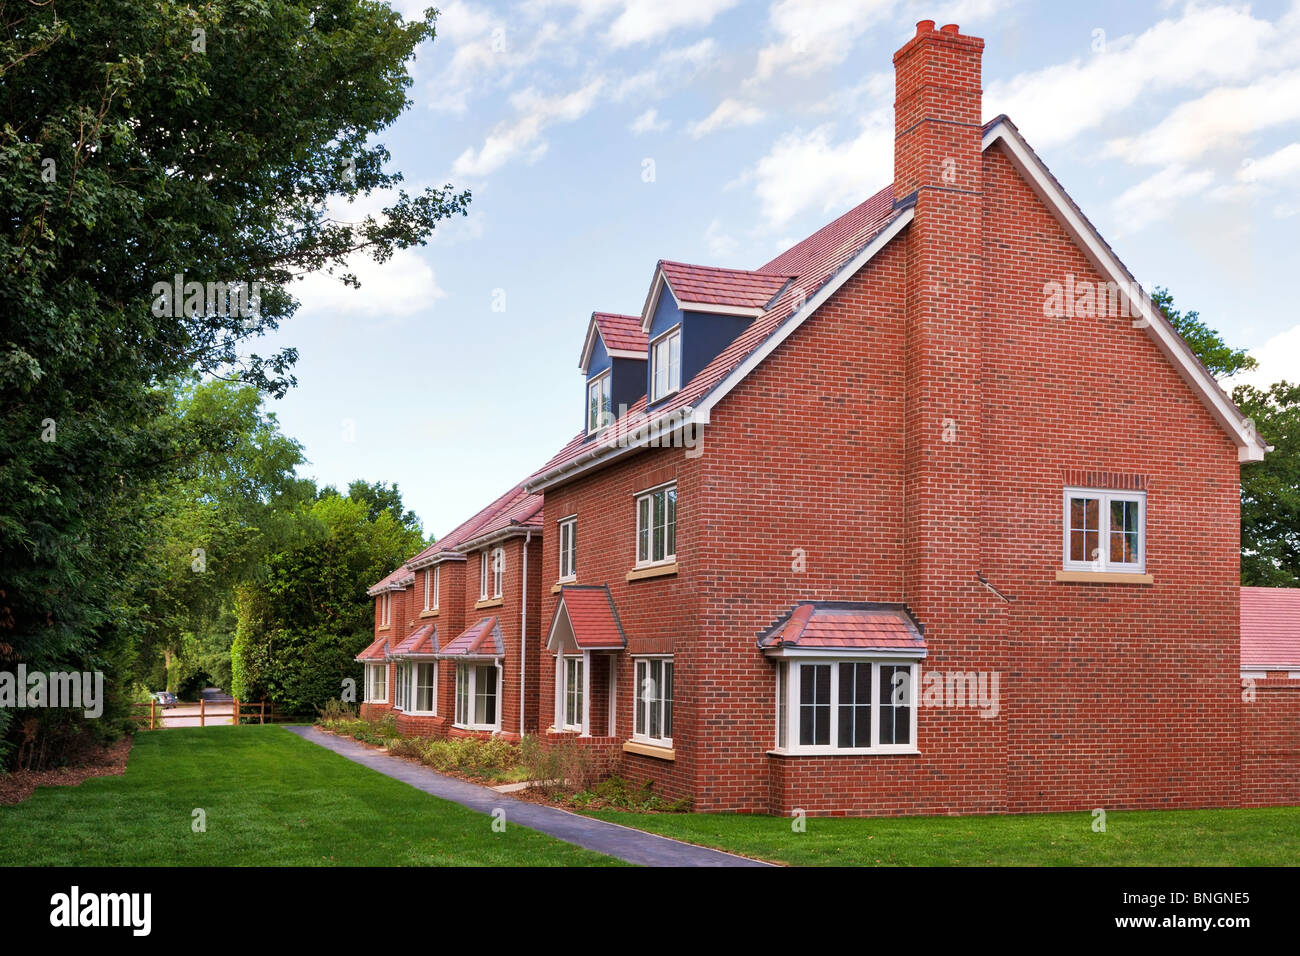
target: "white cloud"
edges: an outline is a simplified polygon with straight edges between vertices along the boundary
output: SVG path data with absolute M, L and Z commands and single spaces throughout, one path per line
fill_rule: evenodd
M 832 128 L 828 123 L 805 133 L 797 130 L 782 137 L 746 176 L 754 182 L 754 191 L 769 228 L 779 228 L 805 210 L 832 211 L 862 200 L 891 181 L 894 143 L 892 111 L 878 111 L 869 117 L 857 137 L 839 144 L 832 142 Z
M 720 221 L 715 218 L 711 222 L 706 231 L 704 236 L 706 244 L 711 254 L 716 258 L 721 259 L 731 256 L 738 249 L 738 244 L 734 237 L 725 232 Z
M 1224 381 L 1225 387 L 1229 390 L 1238 384 L 1249 384 L 1259 388 L 1266 388 L 1273 383 L 1285 380 L 1292 383 L 1300 382 L 1300 324 L 1272 336 L 1261 348 L 1250 350 L 1250 355 L 1258 361 L 1258 368 L 1245 372 Z
M 466 149 L 453 163 L 453 175 L 460 177 L 478 177 L 490 174 L 526 150 L 537 158 L 537 142 L 546 128 L 557 122 L 574 122 L 592 109 L 603 86 L 603 79 L 597 78 L 571 93 L 550 97 L 542 96 L 531 87 L 513 95 L 510 100 L 516 111 L 515 117 L 497 124 L 478 150 Z
M 1229 147 L 1237 148 L 1250 135 L 1277 125 L 1300 119 L 1300 68 L 1271 76 L 1245 86 L 1215 89 L 1195 100 L 1179 105 L 1162 121 L 1139 136 L 1110 140 L 1108 152 L 1133 164 L 1166 164 L 1192 161 L 1213 150 Z
M 1238 181 L 1251 183 L 1258 182 L 1287 181 L 1300 174 L 1300 143 L 1293 143 L 1259 160 L 1247 160 L 1237 175 Z
M 693 138 L 698 139 L 718 130 L 739 126 L 753 125 L 761 121 L 765 115 L 763 111 L 757 107 L 728 97 L 722 101 L 709 116 L 689 124 L 688 130 Z
M 659 55 L 652 66 L 620 80 L 611 92 L 611 100 L 622 101 L 636 97 L 660 97 L 673 88 L 694 79 L 704 68 L 713 64 L 717 57 L 717 47 L 713 38 L 705 38 L 689 46 L 666 50 Z
M 886 20 L 896 0 L 776 0 L 769 9 L 769 30 L 777 39 L 759 51 L 754 80 L 762 82 L 783 71 L 804 75 L 811 74 L 840 62 L 846 57 L 854 41 L 872 26 Z
M 428 311 L 438 301 L 448 296 L 438 284 L 433 270 L 415 249 L 397 250 L 390 259 L 381 264 L 366 256 L 351 256 L 344 271 L 353 273 L 361 283 L 361 288 L 346 287 L 338 278 L 319 272 L 308 275 L 290 290 L 302 304 L 298 314 L 306 318 L 317 313 L 333 313 L 366 318 L 398 319 Z
M 628 127 L 636 135 L 654 132 L 661 132 L 667 129 L 670 124 L 667 120 L 659 120 L 657 109 L 651 108 L 638 115 Z
M 657 39 L 680 28 L 707 26 L 720 13 L 734 6 L 738 0 L 627 0 L 623 10 L 610 26 L 606 34 L 607 41 L 616 49 Z
M 1154 93 L 1186 88 L 1203 89 L 1222 83 L 1239 82 L 1259 75 L 1261 70 L 1289 55 L 1284 29 L 1252 16 L 1248 7 L 1203 7 L 1191 4 L 1179 19 L 1164 19 L 1135 37 L 1104 38 L 1104 52 L 989 84 L 984 97 L 986 117 L 1006 112 L 1038 147 L 1068 142 Z
M 1114 202 L 1114 213 L 1121 232 L 1133 232 L 1165 216 L 1171 205 L 1179 199 L 1202 192 L 1214 181 L 1214 174 L 1208 170 L 1188 170 L 1179 164 L 1161 170 L 1124 191 Z

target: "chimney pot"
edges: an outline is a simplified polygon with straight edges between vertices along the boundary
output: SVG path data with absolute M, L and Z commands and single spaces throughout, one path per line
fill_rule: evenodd
M 935 27 L 935 20 L 922 20 L 917 22 L 916 27 L 916 35 L 921 36 L 934 31 Z
M 959 33 L 959 26 L 956 24 L 948 24 L 941 27 L 941 32 L 955 35 Z

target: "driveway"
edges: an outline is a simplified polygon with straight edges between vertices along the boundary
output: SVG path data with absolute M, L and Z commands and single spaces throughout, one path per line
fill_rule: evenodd
M 575 814 L 561 809 L 519 800 L 485 787 L 440 774 L 414 762 L 376 751 L 350 739 L 339 737 L 309 726 L 292 726 L 284 729 L 382 774 L 409 784 L 425 792 L 489 815 L 499 809 L 504 810 L 507 824 L 527 827 L 576 845 L 639 865 L 671 867 L 733 867 L 770 866 L 765 863 Z

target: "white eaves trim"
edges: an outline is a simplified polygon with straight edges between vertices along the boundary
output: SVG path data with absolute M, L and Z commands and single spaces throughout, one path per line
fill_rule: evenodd
M 998 117 L 985 132 L 982 148 L 986 149 L 1000 141 L 1016 169 L 1061 223 L 1099 272 L 1115 283 L 1122 294 L 1132 302 L 1129 290 L 1138 285 L 1088 222 L 1006 117 Z M 1237 446 L 1239 462 L 1261 461 L 1271 448 L 1256 435 L 1244 416 L 1200 362 L 1187 344 L 1144 291 L 1135 303 L 1151 337 Z
M 449 560 L 462 561 L 466 560 L 465 555 L 454 551 L 440 551 L 418 561 L 414 560 L 406 563 L 404 567 L 412 571 L 423 569 Z
M 790 336 L 823 304 L 914 219 L 915 208 L 907 208 L 850 260 L 795 313 L 786 320 L 720 382 L 695 406 L 695 423 L 708 424 L 711 409 Z

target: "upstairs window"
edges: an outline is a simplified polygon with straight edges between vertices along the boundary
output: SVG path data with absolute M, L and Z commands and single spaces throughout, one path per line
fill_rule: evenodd
M 432 599 L 431 610 L 438 610 L 439 606 L 440 578 L 440 566 L 435 565 L 432 571 Z
M 490 594 L 491 576 L 491 572 L 490 565 L 491 559 L 489 550 L 485 549 L 480 552 L 480 600 L 487 600 Z
M 611 388 L 612 376 L 610 371 L 606 370 L 588 381 L 587 408 L 587 433 L 592 434 L 605 427 L 613 421 Z
M 681 327 L 677 326 L 651 343 L 651 378 L 650 401 L 654 402 L 680 389 L 681 385 Z
M 677 493 L 674 483 L 645 493 L 637 497 L 637 565 L 670 563 L 675 560 L 675 532 Z
M 1067 570 L 1094 571 L 1142 572 L 1145 567 L 1145 492 L 1068 488 L 1064 494 L 1064 515 L 1063 568 Z
M 559 538 L 559 580 L 568 581 L 576 579 L 576 517 L 562 519 L 558 522 Z
M 501 546 L 493 550 L 491 565 L 492 570 L 491 583 L 493 598 L 501 598 L 503 593 L 503 578 L 505 563 L 505 552 Z
M 384 592 L 380 597 L 380 623 L 381 627 L 388 627 L 391 623 L 391 592 Z
M 438 565 L 425 570 L 424 578 L 423 611 L 429 611 L 438 610 L 438 586 L 439 570 Z

